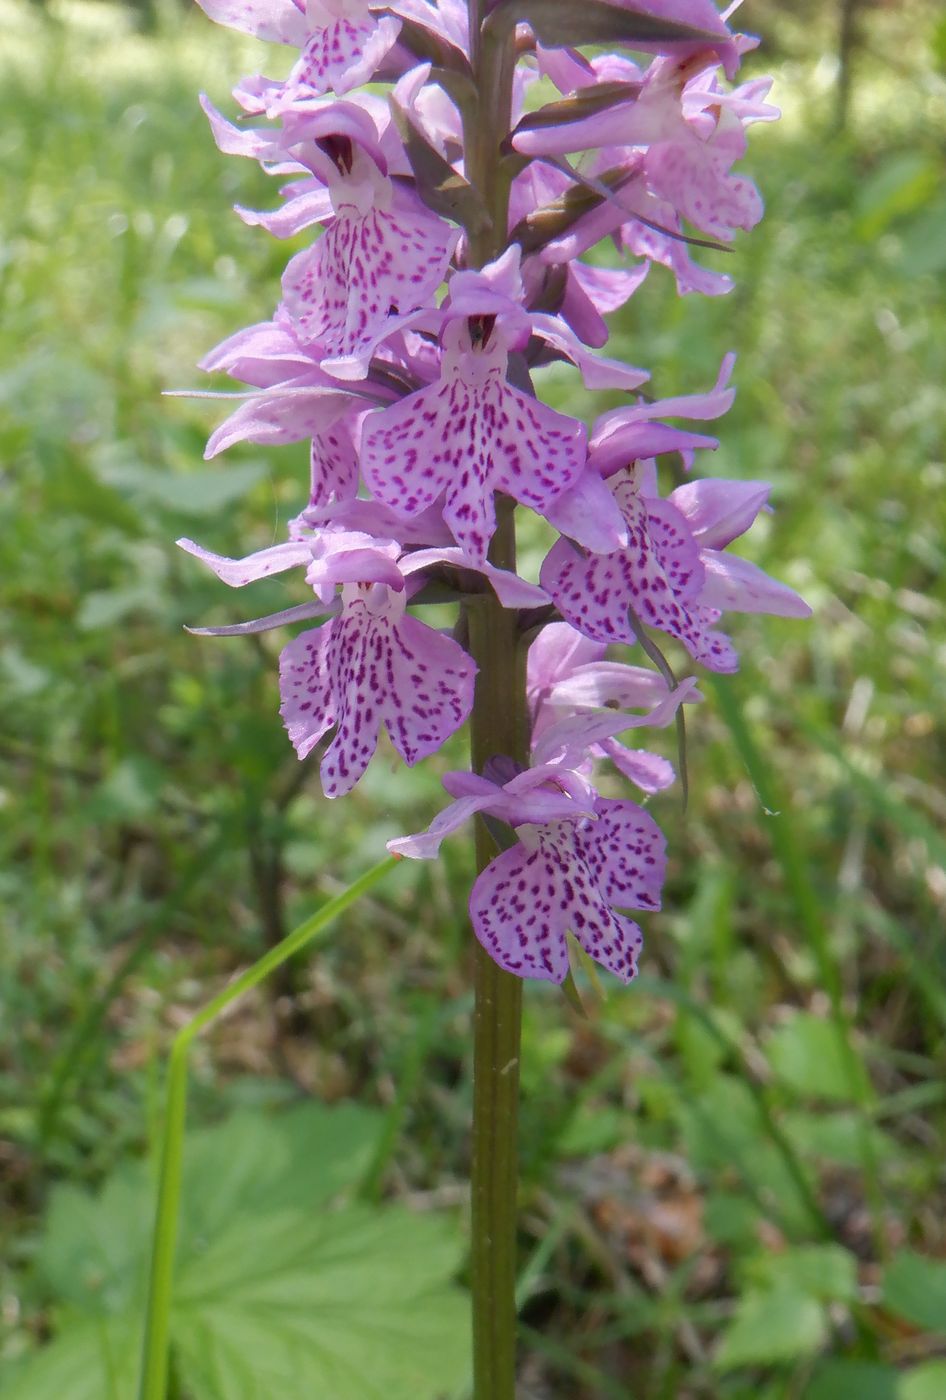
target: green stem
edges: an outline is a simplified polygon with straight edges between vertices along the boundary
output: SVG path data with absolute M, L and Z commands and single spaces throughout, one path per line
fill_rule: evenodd
M 343 912 L 395 866 L 393 856 L 374 866 L 344 891 L 311 916 L 207 1004 L 175 1036 L 170 1055 L 157 1207 L 153 1236 L 139 1400 L 166 1400 L 167 1392 L 170 1321 L 182 1176 L 182 1162 L 186 1112 L 189 1047 L 197 1035 L 234 1003 L 319 935 Z
M 475 948 L 474 1071 L 471 1183 L 472 1236 L 471 1259 L 474 1400 L 514 1400 L 516 1339 L 517 1135 L 522 982 L 499 968 L 478 944 Z M 469 242 L 470 265 L 482 266 L 505 248 L 508 222 L 509 174 L 501 159 L 501 144 L 510 130 L 514 51 L 511 38 L 501 39 L 485 30 L 486 0 L 469 0 L 472 66 L 477 95 L 476 114 L 464 132 L 468 178 L 480 194 L 490 220 Z M 524 652 L 515 611 L 503 608 L 491 594 L 468 606 L 469 649 L 479 668 L 471 724 L 471 761 L 478 774 L 490 757 L 505 755 L 525 765 L 530 755 L 525 697 Z M 500 568 L 516 570 L 514 502 L 496 497 L 497 525 L 489 555 Z M 482 871 L 497 854 L 494 839 L 480 819 L 476 831 L 477 870 Z

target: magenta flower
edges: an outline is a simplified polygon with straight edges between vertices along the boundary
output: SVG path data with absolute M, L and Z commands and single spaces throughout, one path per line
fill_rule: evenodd
M 430 211 L 407 189 L 395 186 L 370 154 L 348 137 L 335 137 L 330 143 L 332 171 L 324 158 L 319 163 L 330 194 L 334 216 L 320 239 L 290 260 L 282 280 L 285 310 L 301 343 L 309 347 L 326 372 L 348 380 L 364 377 L 373 353 L 405 316 L 428 304 L 444 277 L 459 233 Z M 304 159 L 315 169 L 315 155 L 310 152 Z
M 302 633 L 283 650 L 280 659 L 281 712 L 290 739 L 301 759 L 334 727 L 336 731 L 321 763 L 322 786 L 328 798 L 349 792 L 365 770 L 377 744 L 383 722 L 395 748 L 409 766 L 434 753 L 465 720 L 472 705 L 475 664 L 456 642 L 405 613 L 405 591 L 386 585 L 355 582 L 344 585 L 340 615 L 319 628 Z
M 586 636 L 604 642 L 634 643 L 637 636 L 629 614 L 681 641 L 693 658 L 718 673 L 737 670 L 738 656 L 728 638 L 714 628 L 722 607 L 733 610 L 806 617 L 810 610 L 796 594 L 744 560 L 726 558 L 714 547 L 708 555 L 692 531 L 694 521 L 707 541 L 728 543 L 750 525 L 769 492 L 758 483 L 716 482 L 716 490 L 691 493 L 680 487 L 688 515 L 678 506 L 675 492 L 665 501 L 657 496 L 653 464 L 639 463 L 615 473 L 607 484 L 628 530 L 628 545 L 606 553 L 586 553 L 562 538 L 551 549 L 542 567 L 541 581 L 565 618 Z
M 580 775 L 549 764 L 516 775 L 503 786 L 472 774 L 450 773 L 443 784 L 457 800 L 435 819 L 427 833 L 388 842 L 391 852 L 415 858 L 433 858 L 443 838 L 478 811 L 514 826 L 518 842 L 495 858 L 477 878 L 470 895 L 470 915 L 476 936 L 497 964 L 518 976 L 562 982 L 568 971 L 567 933 L 571 932 L 587 953 L 626 983 L 635 977 L 642 936 L 639 925 L 619 910 L 658 910 L 665 865 L 665 842 L 653 819 L 633 802 L 601 799 Z
M 222 580 L 235 588 L 303 564 L 318 601 L 250 623 L 194 631 L 204 634 L 243 634 L 322 614 L 334 615 L 319 627 L 301 634 L 285 647 L 280 658 L 281 714 L 298 757 L 303 758 L 334 728 L 335 734 L 325 753 L 320 770 L 326 797 L 348 793 L 364 772 L 377 744 L 382 722 L 401 757 L 410 766 L 437 750 L 465 720 L 472 704 L 475 665 L 458 643 L 406 614 L 407 581 L 424 565 L 435 561 L 443 552 L 428 551 L 424 559 L 403 558 L 398 543 L 351 531 L 327 528 L 238 560 L 218 556 L 183 538 L 178 544 L 213 569 Z
M 477 565 L 484 560 L 495 527 L 494 492 L 498 490 L 539 511 L 576 480 L 584 464 L 585 432 L 584 425 L 553 410 L 515 388 L 507 380 L 508 355 L 528 334 L 530 319 L 510 294 L 519 285 L 517 249 L 479 274 L 461 273 L 451 281 L 452 305 L 444 312 L 441 340 L 443 350 L 441 380 L 366 419 L 360 459 L 366 483 L 379 501 L 410 516 L 428 507 L 444 492 L 443 514 L 458 543 Z
M 653 670 L 605 660 L 605 646 L 582 635 L 566 623 L 554 623 L 545 627 L 530 648 L 528 656 L 527 691 L 531 720 L 534 760 L 543 759 L 550 745 L 561 744 L 569 728 L 580 721 L 582 742 L 588 743 L 588 730 L 583 719 L 606 708 L 613 728 L 613 710 L 646 707 L 647 712 L 639 717 L 625 717 L 625 727 L 637 724 L 660 728 L 672 722 L 680 703 L 697 701 L 702 698 L 691 680 L 671 692 L 664 679 Z M 645 793 L 651 794 L 669 787 L 675 778 L 674 766 L 663 757 L 643 749 L 630 749 L 612 734 L 604 733 L 588 747 L 588 768 L 594 759 L 609 759 L 619 771 Z
M 390 16 L 375 18 L 365 0 L 197 0 L 203 10 L 215 21 L 260 39 L 298 47 L 302 51 L 285 85 L 289 97 L 302 97 L 332 90 L 340 94 L 371 79 L 397 38 L 401 23 Z

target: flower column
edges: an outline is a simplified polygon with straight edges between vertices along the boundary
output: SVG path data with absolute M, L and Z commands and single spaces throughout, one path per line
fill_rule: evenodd
M 515 1295 L 517 1220 L 519 1056 L 521 1034 L 522 980 L 501 969 L 477 940 L 474 950 L 475 972 L 473 1126 L 471 1171 L 474 1394 L 494 1400 L 513 1400 L 515 1387 L 516 1316 Z M 489 0 L 469 0 L 470 54 L 476 92 L 475 107 L 463 119 L 469 182 L 481 195 L 487 216 L 481 231 L 469 238 L 470 265 L 481 268 L 505 248 L 508 220 L 509 186 L 499 149 L 511 126 L 514 34 L 499 42 L 483 30 Z M 507 755 L 525 767 L 529 765 L 529 729 L 525 687 L 525 648 L 521 645 L 516 610 L 504 608 L 494 594 L 485 594 L 466 606 L 470 652 L 478 667 L 471 726 L 471 767 L 478 775 L 492 756 Z M 488 553 L 495 565 L 516 572 L 515 506 L 510 497 L 497 495 L 497 527 Z M 482 817 L 476 818 L 476 868 L 482 873 L 496 854 L 495 842 Z

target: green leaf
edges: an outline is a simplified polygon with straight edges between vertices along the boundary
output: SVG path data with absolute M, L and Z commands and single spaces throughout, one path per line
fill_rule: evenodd
M 232 1221 L 245 1215 L 294 1209 L 313 1214 L 346 1186 L 358 1180 L 368 1164 L 381 1130 L 383 1115 L 353 1104 L 334 1105 L 305 1104 L 272 1118 L 249 1110 L 235 1113 L 224 1124 L 190 1133 L 185 1144 L 179 1258 L 205 1248 Z
M 446 1282 L 458 1263 L 459 1243 L 455 1229 L 443 1221 L 397 1209 L 354 1208 L 315 1217 L 292 1211 L 235 1224 L 182 1273 L 172 1325 L 173 1346 L 185 1384 L 199 1400 L 241 1400 L 264 1395 L 296 1400 L 325 1395 L 337 1400 L 395 1400 L 436 1396 L 459 1385 L 468 1368 L 467 1305 L 461 1292 Z
M 804 1395 L 804 1400 L 840 1400 L 844 1397 L 854 1397 L 858 1400 L 900 1400 L 897 1389 L 898 1373 L 895 1368 L 871 1363 L 832 1358 L 819 1367 Z
M 946 1360 L 939 1359 L 923 1363 L 901 1376 L 896 1391 L 896 1400 L 942 1400 L 946 1393 Z
M 185 1151 L 176 1295 L 171 1328 L 172 1351 L 191 1400 L 256 1400 L 260 1395 L 302 1400 L 325 1395 L 337 1400 L 430 1400 L 459 1386 L 469 1368 L 468 1302 L 449 1281 L 460 1263 L 462 1242 L 454 1221 L 395 1208 L 331 1208 L 328 1203 L 361 1179 L 377 1144 L 383 1116 L 360 1106 L 304 1104 L 277 1115 L 246 1111 L 190 1136 Z M 55 1341 L 16 1369 L 14 1400 L 134 1400 L 154 1192 L 152 1178 L 142 1163 L 121 1168 L 96 1198 L 69 1186 L 54 1191 L 38 1264 L 43 1279 L 70 1312 Z
M 749 1261 L 747 1271 L 753 1283 L 764 1288 L 777 1289 L 785 1287 L 816 1299 L 827 1301 L 851 1302 L 857 1295 L 857 1277 L 854 1257 L 840 1245 L 833 1244 L 794 1246 L 782 1251 L 759 1256 Z
M 946 1335 L 946 1262 L 932 1259 L 905 1250 L 897 1253 L 886 1272 L 883 1285 L 884 1304 L 891 1311 L 923 1329 Z
M 37 1262 L 39 1272 L 58 1300 L 86 1313 L 115 1315 L 143 1302 L 146 1259 L 152 1212 L 149 1188 L 139 1164 L 119 1169 L 96 1198 L 70 1185 L 57 1186 L 52 1192 L 46 1222 L 46 1227 Z
M 869 1089 L 869 1081 L 862 1062 L 846 1055 L 844 1044 L 836 1026 L 809 1013 L 797 1013 L 773 1032 L 767 1044 L 767 1055 L 775 1074 L 785 1083 L 804 1096 L 846 1102 L 857 1099 Z
M 724 1331 L 714 1364 L 721 1370 L 793 1360 L 816 1351 L 823 1343 L 827 1334 L 827 1320 L 823 1307 L 811 1297 L 788 1286 L 780 1286 L 772 1289 L 748 1291 L 740 1300 L 735 1316 Z
M 115 1318 L 71 1318 L 64 1322 L 56 1340 L 15 1367 L 0 1373 L 0 1389 L 5 1400 L 134 1400 L 141 1347 L 141 1317 L 123 1316 Z

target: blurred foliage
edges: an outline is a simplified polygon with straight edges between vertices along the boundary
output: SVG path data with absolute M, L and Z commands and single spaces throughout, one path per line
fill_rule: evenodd
M 770 47 L 747 71 L 775 62 L 783 123 L 752 132 L 748 165 L 768 197 L 767 220 L 724 261 L 738 288 L 720 301 L 680 300 L 657 268 L 617 322 L 621 352 L 653 369 L 657 395 L 705 388 L 726 348 L 739 349 L 737 402 L 701 471 L 771 480 L 775 510 L 749 548 L 814 604 L 812 623 L 734 618 L 743 672 L 707 694 L 691 721 L 691 803 L 685 818 L 673 793 L 653 804 L 673 852 L 664 914 L 648 921 L 645 975 L 631 991 L 586 992 L 582 1019 L 549 987 L 529 987 L 523 1056 L 522 1387 L 526 1397 L 923 1400 L 943 1394 L 944 1161 L 946 618 L 944 563 L 946 29 L 937 5 L 861 6 L 847 134 L 833 138 L 837 11 L 812 5 L 745 4 L 742 18 Z M 0 179 L 2 562 L 0 960 L 1 1359 L 14 1377 L 40 1341 L 83 1327 L 141 1257 L 130 1226 L 103 1262 L 101 1212 L 130 1179 L 142 1209 L 145 1177 L 127 1161 L 154 1147 L 162 1059 L 173 1030 L 245 963 L 376 859 L 387 836 L 423 826 L 442 801 L 439 772 L 465 763 L 462 742 L 407 776 L 384 751 L 344 808 L 325 804 L 311 767 L 295 764 L 277 717 L 274 639 L 194 640 L 181 625 L 244 616 L 244 604 L 172 547 L 184 532 L 230 554 L 271 542 L 300 503 L 306 449 L 237 449 L 219 464 L 200 461 L 216 407 L 160 395 L 198 382 L 193 363 L 224 334 L 269 314 L 289 251 L 227 214 L 232 202 L 272 206 L 275 191 L 255 166 L 218 156 L 195 103 L 201 87 L 223 106 L 238 74 L 283 61 L 173 5 L 155 5 L 148 34 L 133 11 L 91 1 L 45 6 L 1 0 Z M 361 1184 L 369 1203 L 459 1204 L 468 1167 L 470 993 L 463 907 L 472 856 L 461 838 L 430 865 L 409 863 L 340 925 L 331 943 L 217 1028 L 196 1056 L 193 1122 L 260 1122 L 236 1155 L 251 1165 L 279 1135 L 277 1107 L 310 1098 L 384 1112 L 381 1143 Z M 243 1196 L 207 1246 L 277 1254 L 255 1202 Z M 444 1280 L 455 1259 L 423 1216 L 398 1256 Z M 299 600 L 292 584 L 269 580 L 253 593 L 259 613 Z M 315 1191 L 316 1151 L 300 1154 L 293 1189 Z M 550 374 L 559 401 L 589 417 L 596 407 Z M 181 1400 L 223 1390 L 182 1369 Z M 110 1311 L 86 1354 L 117 1324 Z
M 184 1175 L 175 1305 L 171 1321 L 171 1359 L 174 1389 L 200 1400 L 226 1400 L 253 1392 L 299 1400 L 322 1394 L 349 1400 L 385 1395 L 394 1400 L 430 1400 L 461 1383 L 469 1372 L 468 1301 L 447 1281 L 458 1268 L 461 1244 L 458 1232 L 430 1214 L 422 1219 L 398 1206 L 371 1207 L 352 1203 L 330 1210 L 327 1205 L 368 1166 L 384 1123 L 383 1115 L 352 1106 L 330 1109 L 312 1104 L 274 1115 L 243 1111 L 215 1127 L 192 1133 Z M 73 1186 L 58 1185 L 52 1193 L 36 1268 L 58 1304 L 57 1340 L 14 1370 L 5 1395 L 14 1400 L 99 1400 L 136 1394 L 154 1188 L 152 1174 L 138 1163 L 111 1176 L 95 1200 Z

